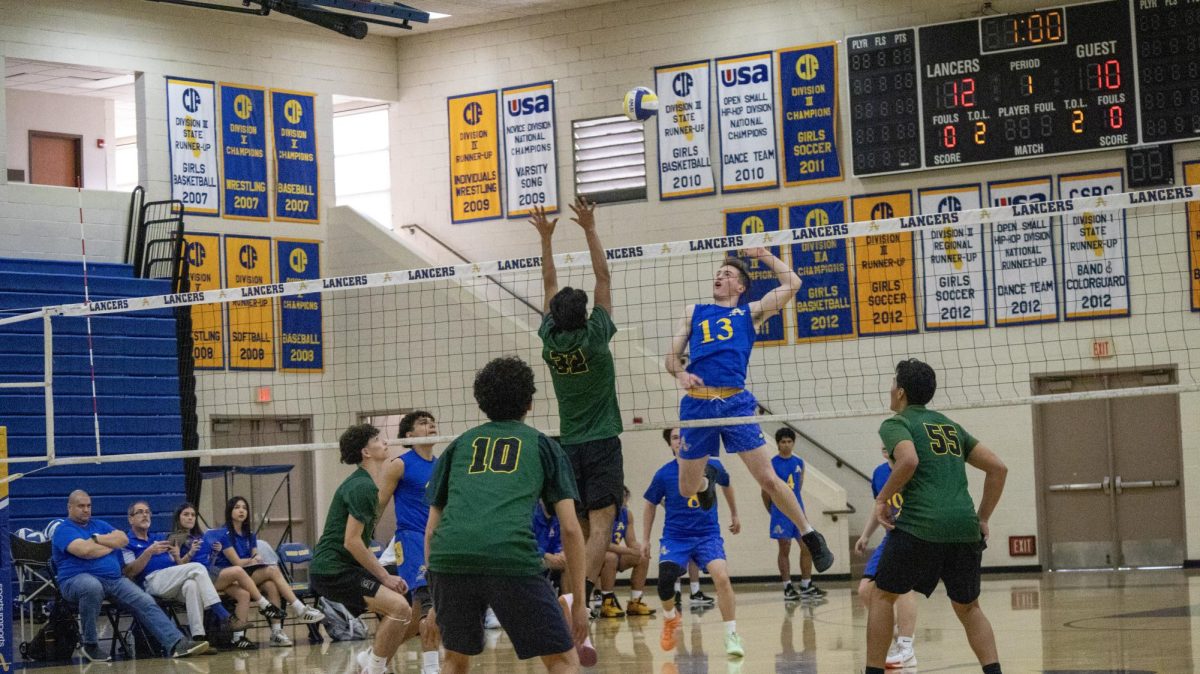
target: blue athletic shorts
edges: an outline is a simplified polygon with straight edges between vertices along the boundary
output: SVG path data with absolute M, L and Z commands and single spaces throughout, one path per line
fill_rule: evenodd
M 778 508 L 772 505 L 770 513 L 770 537 L 773 539 L 799 539 L 801 535 L 796 525 L 781 512 Z M 802 500 L 800 504 L 802 511 L 804 507 Z
M 727 453 L 735 453 L 753 450 L 766 444 L 761 429 L 757 423 L 735 425 L 681 429 L 681 445 L 679 456 L 685 459 L 694 459 L 710 456 L 718 456 L 722 442 Z M 757 401 L 749 391 L 743 390 L 730 398 L 720 399 L 703 399 L 685 395 L 680 404 L 680 420 L 708 419 L 745 416 L 754 417 L 757 411 Z
M 394 544 L 394 549 L 396 557 L 397 573 L 408 585 L 410 591 L 427 585 L 426 574 L 426 564 L 424 556 L 424 532 L 412 530 L 398 530 Z
M 873 579 L 877 575 L 878 565 L 883 553 L 885 543 L 887 542 L 887 536 L 886 534 L 879 545 L 875 549 L 867 563 L 863 573 L 863 578 Z
M 699 569 L 706 571 L 709 563 L 715 560 L 724 560 L 726 557 L 723 545 L 723 540 L 718 534 L 701 538 L 675 539 L 661 538 L 660 543 L 660 550 L 659 563 L 672 562 L 678 565 L 682 569 L 686 569 L 689 561 L 695 561 Z

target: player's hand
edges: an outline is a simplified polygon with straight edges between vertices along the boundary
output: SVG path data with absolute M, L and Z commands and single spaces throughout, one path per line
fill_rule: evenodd
M 558 218 L 550 220 L 546 217 L 546 212 L 544 206 L 535 206 L 533 210 L 533 215 L 529 221 L 537 230 L 543 239 L 548 239 L 552 237 Z
M 650 560 L 650 546 L 649 542 L 645 542 L 640 544 L 640 550 L 641 556 L 645 559 Z
M 881 526 L 890 531 L 894 529 L 894 516 L 891 505 L 886 502 L 879 502 L 877 501 L 874 508 L 874 516 Z
M 748 248 L 743 250 L 744 253 L 751 258 L 761 260 L 772 256 L 771 252 L 766 247 L 755 247 L 753 248 Z
M 865 556 L 867 547 L 869 543 L 868 539 L 865 537 L 859 537 L 854 546 L 855 552 L 860 556 Z
M 581 645 L 588 636 L 589 618 L 588 601 L 582 601 L 577 598 L 572 604 L 571 615 L 571 631 L 574 643 L 577 645 Z
M 731 519 L 731 523 L 729 527 L 730 532 L 735 535 L 740 533 L 741 529 L 741 524 L 739 518 L 734 515 Z
M 397 576 L 388 575 L 381 583 L 384 586 L 398 594 L 403 595 L 407 593 L 408 589 L 407 583 L 401 578 Z
M 595 225 L 594 217 L 595 203 L 588 201 L 584 196 L 576 196 L 574 203 L 569 206 L 576 216 L 571 220 L 577 223 L 585 232 L 594 229 Z
M 979 523 L 982 537 L 984 542 L 988 542 L 990 535 L 989 525 L 987 520 L 981 519 Z
M 677 382 L 682 389 L 687 390 L 696 387 L 704 386 L 703 380 L 698 376 L 688 372 L 684 371 L 676 375 Z

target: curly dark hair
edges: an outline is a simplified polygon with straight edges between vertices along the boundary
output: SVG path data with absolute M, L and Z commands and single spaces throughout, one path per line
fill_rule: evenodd
M 679 430 L 674 428 L 667 428 L 663 429 L 662 436 L 665 442 L 670 446 L 671 438 L 671 433 L 675 430 Z
M 361 423 L 349 427 L 339 438 L 340 459 L 343 464 L 357 465 L 363 461 L 362 451 L 371 440 L 380 434 L 379 429 L 368 423 Z
M 931 366 L 915 358 L 910 358 L 897 363 L 895 379 L 897 386 L 905 392 L 907 403 L 915 405 L 924 405 L 932 399 L 937 387 L 936 374 Z
M 432 421 L 436 421 L 435 417 L 428 411 L 420 410 L 415 410 L 403 416 L 398 427 L 397 438 L 402 441 L 413 429 L 419 420 L 427 418 Z M 402 442 L 402 446 L 411 447 L 411 445 Z
M 565 287 L 551 298 L 549 307 L 551 315 L 554 321 L 554 330 L 567 332 L 582 329 L 586 326 L 588 294 L 583 290 L 569 287 Z
M 778 429 L 775 433 L 775 439 L 777 443 L 783 438 L 788 438 L 794 441 L 797 437 L 794 430 L 786 426 Z
M 474 396 L 480 408 L 491 421 L 521 420 L 530 408 L 536 388 L 532 369 L 518 357 L 511 356 L 493 359 L 476 374 L 473 387 Z

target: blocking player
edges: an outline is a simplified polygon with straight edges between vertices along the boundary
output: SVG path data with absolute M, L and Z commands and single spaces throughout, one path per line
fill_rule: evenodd
M 583 596 L 584 550 L 582 531 L 575 514 L 576 491 L 569 462 L 557 443 L 522 421 L 531 408 L 535 388 L 533 371 L 517 357 L 494 358 L 477 373 L 473 387 L 475 399 L 490 421 L 459 436 L 447 447 L 435 466 L 425 497 L 431 508 L 425 538 L 429 583 L 446 654 L 443 671 L 452 674 L 469 671 L 471 657 L 484 650 L 483 615 L 490 604 L 521 659 L 538 656 L 552 673 L 578 672 L 580 661 L 573 644 L 582 645 L 587 634 L 588 620 L 585 601 L 574 602 L 568 627 L 552 586 L 543 574 L 544 564 L 531 529 L 531 514 L 538 499 L 552 508 L 558 519 L 574 597 Z M 595 664 L 595 649 L 585 654 L 587 666 Z
M 742 302 L 750 286 L 749 270 L 739 258 L 728 258 L 716 272 L 712 291 L 713 303 L 690 305 L 674 336 L 664 364 L 685 392 L 680 404 L 680 420 L 755 416 L 758 401 L 744 386 L 757 328 L 792 299 L 802 284 L 796 273 L 764 247 L 747 250 L 749 256 L 775 273 L 780 285 L 756 301 Z M 712 508 L 716 491 L 705 459 L 718 455 L 723 442 L 727 452 L 738 454 L 762 489 L 791 522 L 795 523 L 819 573 L 831 567 L 834 557 L 820 533 L 811 526 L 792 491 L 773 472 L 760 426 L 753 423 L 712 427 L 683 428 L 679 458 L 679 492 L 683 495 L 698 494 L 702 508 Z M 690 356 L 685 368 L 683 357 L 686 350 Z
M 433 604 L 428 589 L 424 551 L 424 536 L 429 510 L 423 498 L 436 460 L 433 454 L 433 444 L 405 443 L 409 450 L 385 463 L 379 489 L 379 506 L 382 511 L 392 500 L 397 524 L 393 546 L 398 574 L 408 586 L 410 592 L 406 598 L 409 604 L 420 611 L 420 618 L 410 623 L 404 641 L 419 634 L 422 642 L 422 674 L 436 674 L 439 670 L 439 652 L 440 640 L 434 619 L 429 619 Z M 403 441 L 409 438 L 433 437 L 437 435 L 436 418 L 427 411 L 419 410 L 408 413 L 401 418 L 397 435 Z
M 625 616 L 652 616 L 655 611 L 645 604 L 643 599 L 645 584 L 649 566 L 649 557 L 642 554 L 642 547 L 638 544 L 633 517 L 628 508 L 630 493 L 628 488 L 624 488 L 622 506 L 613 524 L 611 541 L 602 567 L 600 588 L 603 596 L 598 617 L 617 618 Z M 616 574 L 631 568 L 631 597 L 625 609 L 621 608 L 615 593 Z
M 530 222 L 540 232 L 545 316 L 538 332 L 543 344 L 542 357 L 549 368 L 559 410 L 562 447 L 570 461 L 580 496 L 579 516 L 587 540 L 586 597 L 590 597 L 599 580 L 613 520 L 622 498 L 623 480 L 623 460 L 619 435 L 623 429 L 615 388 L 615 369 L 609 343 L 618 330 L 612 319 L 611 278 L 604 251 L 596 231 L 594 213 L 595 205 L 578 196 L 571 206 L 575 221 L 584 232 L 595 277 L 593 311 L 587 314 L 587 292 L 569 287 L 559 289 L 551 242 L 557 219 L 549 220 L 543 207 L 536 207 Z
M 930 366 L 914 358 L 898 362 L 890 395 L 891 408 L 896 414 L 882 423 L 879 433 L 895 467 L 875 501 L 875 518 L 890 532 L 877 569 L 868 620 L 867 674 L 882 674 L 893 627 L 893 608 L 899 596 L 915 589 L 928 597 L 940 581 L 945 584 L 948 597 L 985 674 L 1001 674 L 993 629 L 979 605 L 981 560 L 989 533 L 988 521 L 1001 496 L 1008 469 L 995 454 L 948 417 L 925 407 L 936 391 L 936 374 Z M 967 489 L 966 463 L 985 472 L 983 494 L 977 511 Z M 893 513 L 892 498 L 900 493 L 903 507 L 898 516 Z
M 314 551 L 309 580 L 318 595 L 343 604 L 354 616 L 370 610 L 380 617 L 372 649 L 358 653 L 357 662 L 363 674 L 384 674 L 387 662 L 401 645 L 411 617 L 411 607 L 404 597 L 409 588 L 402 578 L 388 574 L 369 548 L 380 509 L 376 479 L 382 474 L 388 458 L 387 446 L 378 429 L 369 424 L 355 424 L 339 437 L 340 462 L 356 466 L 354 472 L 339 485 L 330 504 L 324 530 Z
M 711 507 L 703 509 L 696 494 L 686 498 L 678 492 L 679 463 L 673 459 L 658 469 L 645 493 L 642 552 L 648 558 L 650 554 L 650 538 L 658 504 L 663 504 L 665 512 L 663 529 L 659 551 L 658 594 L 663 606 L 664 623 L 659 643 L 665 651 L 673 651 L 676 645 L 676 633 L 683 622 L 673 593 L 675 580 L 681 576 L 689 562 L 694 562 L 712 576 L 717 591 L 719 608 L 726 628 L 726 654 L 741 658 L 745 652 L 741 637 L 736 633 L 735 597 L 727 568 L 717 509 Z M 732 514 L 736 512 L 736 504 L 728 473 L 717 459 L 705 459 L 710 480 L 720 485 L 730 504 Z M 740 524 L 735 513 L 729 530 L 734 534 L 740 533 Z
M 812 582 L 812 562 L 811 555 L 803 544 L 798 545 L 800 553 L 801 587 L 798 591 L 793 584 L 790 573 L 790 546 L 793 539 L 800 541 L 800 533 L 794 524 L 771 502 L 770 495 L 763 491 L 762 495 L 764 506 L 770 514 L 769 536 L 778 543 L 777 562 L 783 584 L 783 594 L 785 601 L 794 601 L 802 599 L 819 599 L 827 594 Z M 804 460 L 794 454 L 796 433 L 790 428 L 782 427 L 775 432 L 778 454 L 770 459 L 775 473 L 794 494 L 802 510 L 804 509 L 801 491 L 806 472 Z

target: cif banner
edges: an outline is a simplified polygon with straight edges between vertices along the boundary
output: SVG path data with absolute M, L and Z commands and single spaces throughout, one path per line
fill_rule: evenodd
M 802 279 L 802 285 L 796 300 L 796 330 L 798 343 L 852 338 L 855 334 L 850 265 L 848 254 L 848 239 L 843 236 L 848 230 L 845 226 L 845 201 L 839 200 L 807 202 L 786 205 L 793 241 L 800 241 L 791 245 L 792 267 Z M 812 237 L 832 235 L 843 238 L 807 240 Z
M 322 309 L 320 289 L 320 241 L 290 239 L 276 239 L 278 282 L 314 281 L 312 286 L 317 292 L 281 297 L 280 318 L 280 372 L 316 373 L 323 371 L 323 348 Z
M 273 370 L 275 366 L 275 352 L 273 299 L 259 296 L 274 289 L 271 265 L 271 242 L 269 238 L 255 237 L 226 236 L 224 240 L 226 279 L 225 285 L 230 296 L 249 298 L 228 303 L 229 347 L 229 369 L 234 370 Z M 253 288 L 241 288 L 244 286 L 265 286 Z
M 709 61 L 657 67 L 655 71 L 655 89 L 659 98 L 658 131 L 659 197 L 664 200 L 706 196 L 716 193 L 711 162 L 709 134 L 710 106 Z
M 262 88 L 222 83 L 220 89 L 221 151 L 223 171 L 222 192 L 223 214 L 225 218 L 264 221 L 269 219 L 266 145 L 265 92 Z
M 1062 228 L 1064 307 L 1067 321 L 1129 315 L 1129 280 L 1127 270 L 1125 212 L 1121 211 L 1087 212 L 1060 217 Z M 1059 175 L 1059 198 L 1101 197 L 1107 194 L 1123 192 L 1123 172 L 1119 170 Z
M 873 336 L 917 332 L 917 326 L 914 292 L 915 287 L 912 232 L 890 232 L 863 236 L 854 238 L 857 328 L 859 336 Z M 852 217 L 855 222 L 873 221 L 890 218 L 902 218 L 912 214 L 911 192 L 902 192 L 861 196 L 852 198 Z
M 194 368 L 200 370 L 219 370 L 225 367 L 224 315 L 221 304 L 199 304 L 191 308 Z M 198 292 L 222 288 L 222 274 L 220 237 L 216 234 L 198 233 L 185 233 L 185 254 L 188 264 L 189 292 Z
M 5 460 L 0 462 L 0 563 L 0 617 L 0 672 L 10 672 L 13 661 L 12 600 L 10 595 L 12 588 L 11 567 L 11 555 L 9 539 L 9 488 L 6 480 L 8 476 L 8 457 L 6 427 L 0 426 L 0 459 Z
M 1189 255 L 1189 268 L 1191 295 L 1191 311 L 1200 311 L 1200 202 L 1195 201 L 1187 203 L 1188 225 L 1187 235 Z M 1190 185 L 1200 184 L 1200 161 L 1184 162 L 1183 167 L 1185 184 Z
M 981 192 L 979 184 L 919 190 L 919 209 L 925 222 L 933 222 L 935 229 L 921 231 L 925 326 L 927 330 L 943 330 L 987 327 L 987 287 L 984 254 L 983 228 L 980 224 L 958 223 L 958 211 L 981 209 Z
M 535 206 L 542 206 L 549 214 L 559 211 L 557 184 L 555 104 L 553 81 L 504 89 L 501 94 L 503 116 L 507 187 L 507 213 L 510 218 L 529 215 Z
M 313 94 L 272 89 L 271 94 L 276 192 L 274 210 L 275 219 L 281 221 L 307 223 L 318 223 L 319 215 L 317 146 Z
M 719 147 L 722 193 L 774 188 L 779 186 L 776 150 L 774 85 L 772 76 L 773 56 L 771 51 L 717 59 Z
M 1050 216 L 1038 215 L 1038 205 L 1051 199 L 1052 186 L 1050 176 L 1029 179 L 991 182 L 988 186 L 988 207 L 1007 207 L 1030 212 L 1028 216 L 1015 220 L 996 221 L 992 227 L 992 262 L 995 326 L 1004 326 L 1056 321 L 1059 317 L 1055 274 L 1056 258 Z
M 450 153 L 451 203 L 451 222 L 456 224 L 503 217 L 499 176 L 499 157 L 498 118 L 496 106 L 496 90 L 481 92 L 447 98 Z
M 780 210 L 777 206 L 743 209 L 733 209 L 725 211 L 725 233 L 728 237 L 743 234 L 757 234 L 780 231 Z M 749 301 L 757 301 L 779 286 L 776 274 L 760 260 L 748 257 L 743 251 L 739 250 L 736 255 L 745 262 L 749 270 L 751 285 L 749 289 Z M 770 317 L 759 326 L 756 335 L 756 345 L 780 345 L 786 343 L 784 311 Z M 781 257 L 781 246 L 772 246 L 768 249 L 777 257 Z
M 784 185 L 790 186 L 799 184 L 838 181 L 842 179 L 836 134 L 837 112 L 837 95 L 836 46 L 834 42 L 779 50 L 780 103 L 782 111 L 782 127 L 781 142 L 784 165 Z
M 215 86 L 214 82 L 172 77 L 166 77 L 169 154 L 171 170 L 172 199 L 182 202 L 184 214 L 215 217 L 220 213 L 218 180 L 217 127 L 215 108 Z

